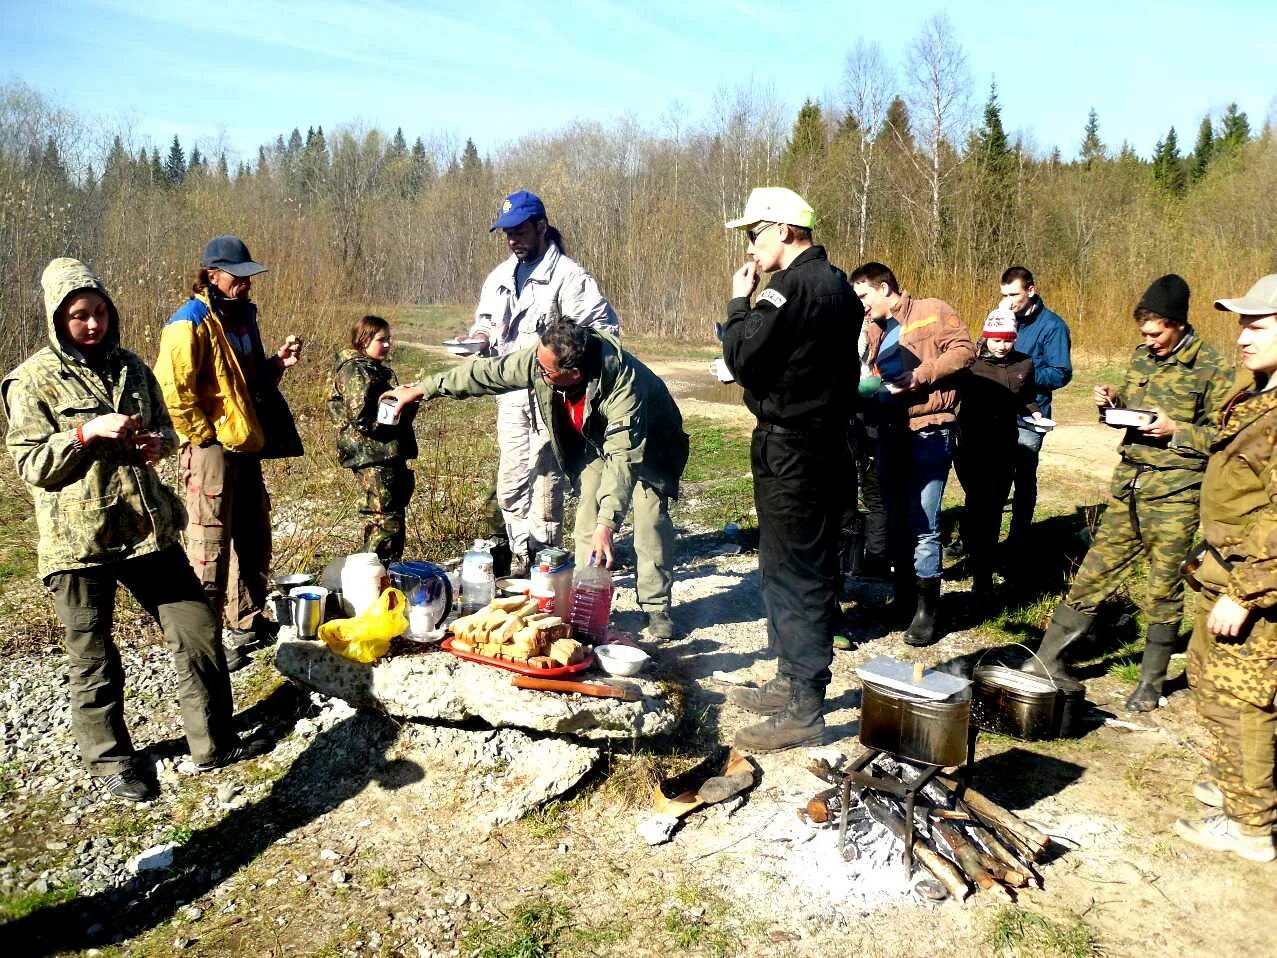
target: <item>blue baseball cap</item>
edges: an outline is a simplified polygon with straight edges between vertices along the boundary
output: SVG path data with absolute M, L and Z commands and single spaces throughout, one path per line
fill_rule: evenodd
M 518 191 L 507 196 L 502 203 L 500 214 L 490 227 L 490 232 L 500 229 L 513 229 L 534 218 L 547 218 L 544 205 L 539 197 L 528 191 Z
M 237 277 L 250 277 L 269 270 L 267 267 L 253 260 L 246 245 L 239 237 L 231 235 L 223 235 L 212 238 L 206 246 L 200 262 L 203 267 L 220 269 Z

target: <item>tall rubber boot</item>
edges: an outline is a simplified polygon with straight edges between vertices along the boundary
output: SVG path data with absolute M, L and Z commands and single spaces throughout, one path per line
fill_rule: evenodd
M 766 753 L 804 746 L 815 746 L 821 744 L 825 728 L 823 716 L 824 690 L 795 683 L 790 701 L 785 710 L 757 724 L 743 729 L 735 735 L 734 744 L 737 749 L 749 753 Z
M 941 579 L 935 578 L 919 578 L 916 585 L 917 591 L 917 604 L 914 616 L 905 636 L 906 644 L 917 647 L 933 645 L 940 637 L 937 621 L 939 608 Z
M 916 582 L 911 558 L 907 563 L 897 560 L 892 569 L 893 597 L 891 602 L 884 611 L 889 622 L 902 625 L 915 614 L 918 600 Z
M 1125 704 L 1126 711 L 1149 712 L 1158 708 L 1169 662 L 1178 636 L 1179 622 L 1155 623 L 1148 626 L 1146 644 L 1143 655 L 1139 682 Z
M 1068 672 L 1063 660 L 1063 654 L 1067 648 L 1088 633 L 1095 619 L 1094 615 L 1081 612 L 1062 602 L 1057 607 L 1044 636 L 1036 657 L 1030 657 L 1021 670 L 1025 672 L 1054 680 L 1061 687 L 1075 692 L 1085 687 Z

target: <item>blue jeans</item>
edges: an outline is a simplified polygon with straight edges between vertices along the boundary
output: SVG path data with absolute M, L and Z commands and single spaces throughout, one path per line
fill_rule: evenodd
M 952 429 L 943 427 L 932 427 L 915 432 L 901 426 L 894 426 L 880 431 L 878 464 L 888 521 L 888 536 L 893 559 L 898 567 L 909 563 L 911 557 L 916 578 L 936 578 L 940 576 L 942 559 L 939 523 L 940 508 L 952 460 Z
M 1038 468 L 1040 452 L 1045 436 L 1035 430 L 1019 426 L 1017 446 L 1014 453 L 1014 491 L 1012 499 L 1012 515 L 1008 540 L 1020 546 L 1026 544 L 1034 513 L 1038 491 L 1036 474 Z

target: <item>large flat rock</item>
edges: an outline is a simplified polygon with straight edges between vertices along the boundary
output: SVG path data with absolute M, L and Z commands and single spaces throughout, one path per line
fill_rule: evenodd
M 650 736 L 670 731 L 676 720 L 675 713 L 654 683 L 635 678 L 619 680 L 640 690 L 643 699 L 631 702 L 566 694 L 515 689 L 510 671 L 463 661 L 444 651 L 426 646 L 421 652 L 389 656 L 369 667 L 337 656 L 320 642 L 292 639 L 282 631 L 276 654 L 276 667 L 285 677 L 322 694 L 339 698 L 357 707 L 376 708 L 401 718 L 458 722 L 477 717 L 493 727 L 526 729 L 593 740 Z

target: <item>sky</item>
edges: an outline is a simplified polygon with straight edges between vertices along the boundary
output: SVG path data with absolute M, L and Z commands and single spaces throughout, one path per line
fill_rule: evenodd
M 1098 110 L 1101 137 L 1115 149 L 1124 138 L 1145 157 L 1173 124 L 1183 148 L 1190 149 L 1202 116 L 1236 101 L 1258 130 L 1277 105 L 1277 3 L 1271 0 L 1018 2 L 821 2 L 554 0 L 543 2 L 404 0 L 219 0 L 198 4 L 128 0 L 0 0 L 0 83 L 22 82 L 97 125 L 125 130 L 132 145 L 167 145 L 175 133 L 185 146 L 228 147 L 243 160 L 293 127 L 359 125 L 458 146 L 473 137 L 482 154 L 494 155 L 526 133 L 557 131 L 578 121 L 612 124 L 627 117 L 656 130 L 676 118 L 684 129 L 707 120 L 716 94 L 746 86 L 778 100 L 790 121 L 805 98 L 839 103 L 847 55 L 858 39 L 878 43 L 900 77 L 909 43 L 929 17 L 944 9 L 967 59 L 975 118 L 995 78 L 1005 126 L 1042 155 L 1057 145 L 1066 159 L 1075 156 L 1089 108 Z

